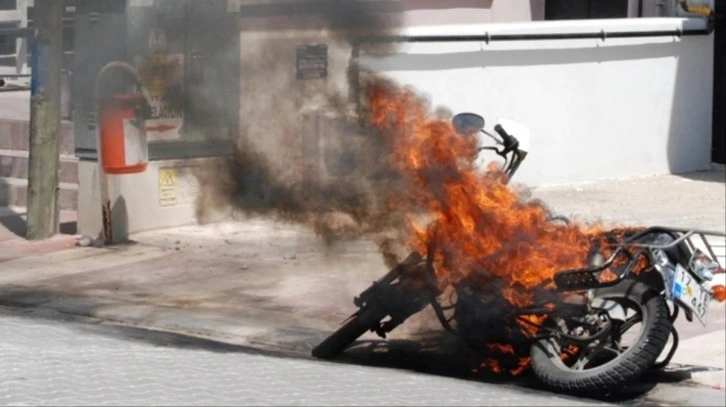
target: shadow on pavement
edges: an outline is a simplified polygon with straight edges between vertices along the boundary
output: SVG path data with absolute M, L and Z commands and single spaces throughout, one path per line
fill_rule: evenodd
M 25 238 L 27 234 L 27 228 L 26 213 L 19 213 L 8 208 L 4 210 L 11 213 L 5 214 L 0 214 L 0 227 L 4 228 L 7 230 L 20 237 Z M 75 220 L 70 222 L 61 222 L 59 226 L 59 233 L 66 235 L 75 235 L 77 230 L 77 224 Z
M 159 331 L 143 328 L 119 325 L 96 325 L 78 324 L 75 329 L 93 334 L 109 336 L 113 338 L 148 344 L 158 347 L 185 349 L 202 350 L 220 353 L 228 353 L 232 352 L 280 357 L 285 355 L 275 352 L 265 351 L 247 346 L 236 345 L 209 339 L 173 332 Z
M 4 305 L 0 305 L 0 315 L 5 315 L 13 317 L 26 318 L 50 322 L 60 322 L 71 325 L 72 329 L 84 333 L 147 344 L 159 347 L 199 350 L 222 353 L 229 353 L 234 352 L 264 356 L 291 358 L 296 356 L 279 352 L 260 349 L 253 347 L 233 344 L 181 333 L 155 330 L 147 328 L 123 325 L 111 324 L 88 317 L 45 310 L 40 310 L 29 308 L 17 308 Z
M 402 340 L 370 340 L 358 341 L 336 360 L 338 361 L 371 366 L 412 370 L 418 372 L 469 380 L 480 381 L 493 384 L 506 384 L 538 391 L 552 392 L 546 388 L 528 371 L 516 376 L 477 370 L 478 356 L 450 334 L 443 333 L 438 336 L 433 335 L 416 341 Z M 651 391 L 660 384 L 677 384 L 690 379 L 693 373 L 714 369 L 700 366 L 677 366 L 671 365 L 665 370 L 654 370 L 639 381 L 612 393 L 600 395 L 587 394 L 590 400 L 628 405 L 652 405 L 659 402 L 648 398 Z M 571 394 L 561 394 L 565 396 L 574 396 Z

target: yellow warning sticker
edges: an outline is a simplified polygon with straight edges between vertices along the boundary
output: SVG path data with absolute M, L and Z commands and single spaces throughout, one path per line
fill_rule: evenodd
M 177 204 L 177 174 L 175 168 L 159 168 L 159 206 L 172 206 Z

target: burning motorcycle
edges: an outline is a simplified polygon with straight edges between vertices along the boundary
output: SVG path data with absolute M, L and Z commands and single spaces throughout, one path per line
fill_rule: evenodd
M 443 281 L 436 269 L 447 266 L 440 253 L 443 240 L 435 238 L 437 225 L 433 223 L 425 254 L 415 251 L 353 300 L 357 310 L 339 329 L 313 349 L 313 357 L 326 359 L 335 357 L 369 330 L 382 337 L 430 305 L 444 329 L 456 335 L 470 347 L 485 354 L 492 345 L 504 343 L 508 353 L 521 356 L 537 378 L 553 389 L 572 392 L 607 391 L 633 382 L 651 369 L 667 366 L 678 347 L 678 334 L 673 324 L 681 310 L 689 322 L 696 318 L 705 326 L 711 299 L 723 302 L 726 298 L 726 275 L 707 236 L 723 240 L 726 235 L 710 231 L 662 227 L 630 228 L 601 231 L 593 236 L 582 267 L 555 271 L 551 276 L 527 291 L 527 303 L 513 303 L 502 296 L 496 273 L 486 270 L 471 272 L 457 280 Z M 502 121 L 494 127 L 494 133 L 486 132 L 484 119 L 476 114 L 464 113 L 453 117 L 453 128 L 461 135 L 476 135 L 494 140 L 494 146 L 479 147 L 477 151 L 492 150 L 504 160 L 501 169 L 504 183 L 513 176 L 526 156 L 526 128 L 511 121 Z M 569 219 L 554 216 L 549 222 L 568 224 Z M 670 336 L 672 344 L 669 351 L 664 353 Z

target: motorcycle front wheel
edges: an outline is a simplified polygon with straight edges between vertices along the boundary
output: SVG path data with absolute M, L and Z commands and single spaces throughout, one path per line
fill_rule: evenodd
M 385 312 L 376 307 L 370 307 L 358 313 L 312 350 L 312 356 L 321 359 L 329 359 L 333 358 L 342 352 L 357 339 L 369 330 L 375 329 L 386 316 Z
M 538 379 L 554 390 L 569 392 L 605 392 L 632 383 L 649 370 L 654 364 L 666 345 L 671 327 L 668 308 L 664 300 L 658 293 L 642 282 L 627 280 L 615 286 L 601 289 L 595 291 L 595 298 L 619 305 L 619 311 L 610 317 L 612 325 L 608 333 L 590 342 L 576 344 L 563 338 L 554 336 L 538 340 L 531 346 L 531 366 Z M 554 316 L 544 323 L 547 328 L 556 329 L 569 335 L 588 334 L 587 328 Z

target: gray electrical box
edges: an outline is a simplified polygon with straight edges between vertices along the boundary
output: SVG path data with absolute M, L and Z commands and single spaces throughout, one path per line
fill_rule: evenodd
M 227 0 L 76 0 L 75 29 L 75 52 L 72 68 L 73 115 L 76 155 L 82 159 L 96 160 L 96 139 L 95 118 L 97 103 L 94 93 L 96 79 L 102 67 L 113 61 L 122 61 L 131 65 L 142 79 L 150 99 L 146 129 L 149 142 L 149 160 L 206 157 L 231 153 L 238 134 L 240 74 L 240 40 L 238 14 L 228 12 Z M 104 73 L 98 90 L 101 96 L 133 90 L 133 77 L 121 70 Z

